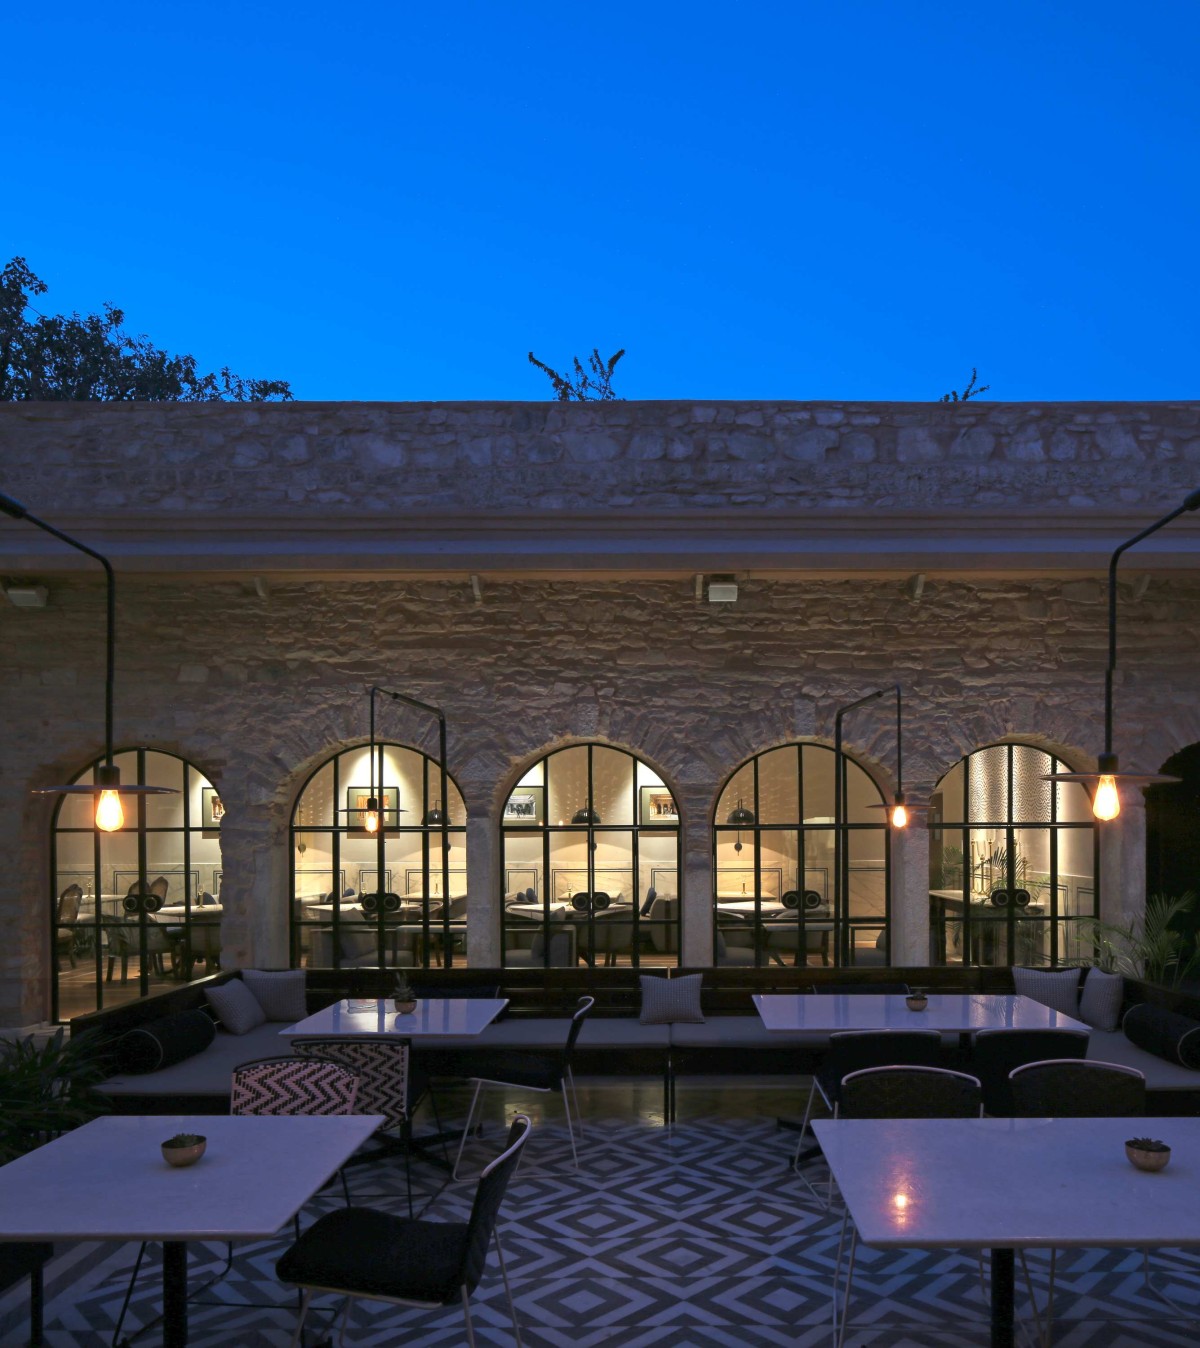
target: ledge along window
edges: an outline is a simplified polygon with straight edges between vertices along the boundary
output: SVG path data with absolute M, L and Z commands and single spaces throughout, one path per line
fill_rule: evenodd
M 552 752 L 527 771 L 507 798 L 500 823 L 503 896 L 503 961 L 507 967 L 574 967 L 580 960 L 590 965 L 678 965 L 680 942 L 679 883 L 680 868 L 679 816 L 674 795 L 659 775 L 632 753 L 604 745 L 584 744 Z
M 117 832 L 97 829 L 92 795 L 63 796 L 55 806 L 51 834 L 51 872 L 54 884 L 50 899 L 53 1018 L 60 1020 L 160 992 L 180 980 L 219 969 L 221 946 L 221 822 L 224 812 L 219 795 L 202 771 L 173 754 L 137 747 L 114 755 L 123 779 L 170 788 L 174 794 L 131 797 L 126 803 L 126 824 Z M 91 783 L 101 758 L 75 776 L 73 784 Z
M 395 968 L 444 967 L 467 963 L 466 809 L 457 785 L 448 777 L 449 802 L 440 800 L 441 769 L 437 760 L 412 747 L 376 741 L 374 768 L 367 744 L 339 752 L 317 768 L 300 790 L 292 815 L 290 886 L 290 959 L 293 967 L 338 968 L 363 967 Z M 373 795 L 379 804 L 379 827 L 370 830 L 367 806 Z
M 716 965 L 861 965 L 889 963 L 890 836 L 886 822 L 883 793 L 866 771 L 843 753 L 847 805 L 846 818 L 839 821 L 835 801 L 836 752 L 822 744 L 799 742 L 766 751 L 738 767 L 720 792 L 713 826 L 714 918 L 714 958 Z M 840 842 L 843 862 L 837 860 Z
M 1080 939 L 1078 920 L 1098 915 L 1098 835 L 1088 793 L 1081 783 L 1043 781 L 1045 774 L 1074 769 L 1052 754 L 1024 743 L 1002 743 L 974 750 L 942 777 L 930 802 L 930 963 L 997 966 L 1068 964 L 1093 955 L 1092 945 Z

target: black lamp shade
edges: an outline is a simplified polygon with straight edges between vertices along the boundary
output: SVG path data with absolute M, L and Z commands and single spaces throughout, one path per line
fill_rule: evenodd
M 579 825 L 598 825 L 602 822 L 599 813 L 587 806 L 583 806 L 572 815 L 572 824 Z
M 754 812 L 742 806 L 740 802 L 730 813 L 727 820 L 727 824 L 733 826 L 747 826 L 752 825 L 757 821 Z
M 440 826 L 446 824 L 448 821 L 446 813 L 441 807 L 441 801 L 436 801 L 433 807 L 426 812 L 423 817 L 423 824 L 427 826 Z

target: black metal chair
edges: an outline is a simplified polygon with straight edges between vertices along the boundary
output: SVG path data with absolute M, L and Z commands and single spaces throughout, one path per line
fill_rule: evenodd
M 476 1343 L 469 1302 L 482 1277 L 490 1244 L 495 1243 L 518 1348 L 522 1341 L 497 1226 L 500 1207 L 508 1185 L 517 1168 L 532 1125 L 526 1115 L 517 1115 L 510 1128 L 505 1150 L 482 1171 L 469 1220 L 465 1223 L 445 1223 L 410 1219 L 370 1208 L 346 1208 L 326 1215 L 313 1224 L 275 1265 L 280 1280 L 303 1288 L 301 1311 L 292 1344 L 299 1344 L 313 1291 L 327 1291 L 347 1296 L 342 1331 L 353 1299 L 363 1298 L 428 1309 L 445 1307 L 460 1299 L 464 1313 L 467 1343 L 472 1348 Z
M 1146 1088 L 1144 1075 L 1136 1069 L 1125 1065 L 1074 1058 L 1064 1058 L 1033 1062 L 1013 1069 L 1008 1077 L 1014 1117 L 1132 1117 L 1145 1114 Z
M 1009 1074 L 1016 1068 L 1033 1062 L 1069 1058 L 1083 1059 L 1087 1054 L 1088 1032 L 1063 1029 L 991 1029 L 977 1031 L 970 1052 L 969 1068 L 982 1081 L 985 1112 L 994 1117 L 1012 1117 L 1014 1110 Z
M 792 1164 L 817 1201 L 822 1202 L 814 1187 L 800 1172 L 801 1156 L 818 1094 L 836 1118 L 844 1079 L 851 1074 L 873 1067 L 892 1066 L 937 1066 L 941 1049 L 941 1037 L 936 1031 L 914 1030 L 880 1030 L 831 1033 L 829 1048 L 819 1069 L 814 1075 Z M 828 1196 L 822 1205 L 828 1207 Z
M 457 1180 L 465 1143 L 474 1125 L 484 1086 L 518 1087 L 544 1093 L 561 1093 L 574 1162 L 578 1169 L 578 1156 L 573 1122 L 578 1122 L 582 1138 L 582 1122 L 571 1067 L 571 1061 L 575 1044 L 584 1022 L 595 1001 L 592 996 L 582 996 L 570 1021 L 564 1049 L 556 1054 L 535 1051 L 501 1050 L 487 1053 L 487 1075 L 472 1075 L 476 1084 L 453 1170 L 453 1177 Z
M 910 1065 L 873 1067 L 851 1073 L 843 1078 L 835 1117 L 843 1119 L 913 1119 L 979 1118 L 982 1113 L 982 1086 L 975 1076 L 936 1067 Z M 833 1281 L 833 1301 L 837 1348 L 844 1342 L 859 1233 L 847 1210 L 843 1217 Z M 847 1225 L 851 1228 L 846 1284 L 838 1317 L 838 1285 Z

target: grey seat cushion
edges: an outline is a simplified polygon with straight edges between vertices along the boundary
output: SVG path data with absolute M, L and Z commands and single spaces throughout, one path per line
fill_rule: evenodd
M 201 1053 L 168 1067 L 143 1075 L 123 1074 L 111 1077 L 97 1086 L 98 1090 L 111 1096 L 132 1095 L 190 1095 L 229 1096 L 232 1071 L 243 1063 L 290 1052 L 290 1042 L 280 1035 L 281 1024 L 268 1022 L 242 1035 L 233 1035 L 219 1027 L 212 1044 Z
M 827 1047 L 829 1040 L 829 1034 L 808 1032 L 784 1033 L 768 1032 L 759 1015 L 710 1015 L 703 1024 L 677 1023 L 670 1027 L 672 1046 L 683 1048 L 764 1048 Z
M 632 1017 L 593 1017 L 585 1020 L 576 1045 L 582 1050 L 651 1048 L 666 1050 L 670 1043 L 671 1025 L 644 1025 Z
M 1144 1073 L 1148 1090 L 1200 1090 L 1200 1072 L 1158 1057 L 1139 1048 L 1128 1040 L 1122 1031 L 1103 1031 L 1094 1029 L 1090 1032 L 1087 1056 L 1089 1060 L 1110 1062 L 1135 1068 Z

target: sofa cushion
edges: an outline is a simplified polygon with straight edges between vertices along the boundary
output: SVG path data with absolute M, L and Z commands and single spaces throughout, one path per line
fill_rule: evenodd
M 1079 1002 L 1079 1018 L 1094 1028 L 1107 1031 L 1117 1030 L 1120 1020 L 1120 1012 L 1124 994 L 1124 978 L 1118 974 L 1105 972 L 1096 967 L 1088 968 Z
M 228 1099 L 233 1069 L 245 1063 L 290 1052 L 290 1042 L 280 1035 L 278 1024 L 265 1023 L 243 1035 L 232 1035 L 219 1027 L 211 1045 L 201 1053 L 147 1075 L 118 1074 L 101 1083 L 96 1089 L 111 1096 L 148 1095 L 165 1097 L 188 1096 L 204 1096 Z
M 1075 968 L 1060 970 L 1051 970 L 1014 967 L 1012 973 L 1015 993 L 1029 998 L 1073 1018 L 1079 1018 L 1079 970 Z
M 159 1019 L 129 1030 L 118 1039 L 116 1046 L 116 1060 L 119 1071 L 134 1075 L 154 1072 L 160 1068 L 184 1061 L 202 1052 L 212 1044 L 217 1032 L 213 1019 L 201 1009 L 197 1008 Z
M 306 1018 L 305 973 L 302 969 L 274 972 L 247 970 L 242 971 L 242 980 L 260 1006 L 267 1021 L 293 1024 Z
M 1126 1037 L 1137 1047 L 1147 1052 L 1188 1069 L 1200 1069 L 1200 1022 L 1159 1006 L 1143 1003 L 1131 1007 L 1126 1013 L 1122 1023 L 1122 1029 Z
M 223 1028 L 235 1035 L 242 1035 L 263 1024 L 267 1019 L 262 1007 L 247 986 L 237 978 L 226 983 L 206 988 L 205 995 L 216 1014 Z
M 1087 1058 L 1092 1061 L 1109 1062 L 1138 1069 L 1144 1074 L 1148 1091 L 1184 1090 L 1194 1092 L 1200 1089 L 1200 1075 L 1191 1069 L 1148 1053 L 1127 1039 L 1122 1031 L 1091 1030 Z
M 640 1021 L 641 1025 L 671 1024 L 678 1022 L 703 1023 L 705 1019 L 701 1007 L 702 975 L 700 973 L 671 978 L 642 975 L 640 979 L 642 998 Z
M 790 1033 L 768 1032 L 759 1015 L 710 1015 L 702 1024 L 688 1023 L 673 1024 L 670 1028 L 672 1046 L 682 1048 L 744 1048 L 749 1049 L 778 1048 L 789 1050 L 799 1046 L 821 1048 L 828 1047 L 829 1034 L 819 1032 L 798 1032 Z

